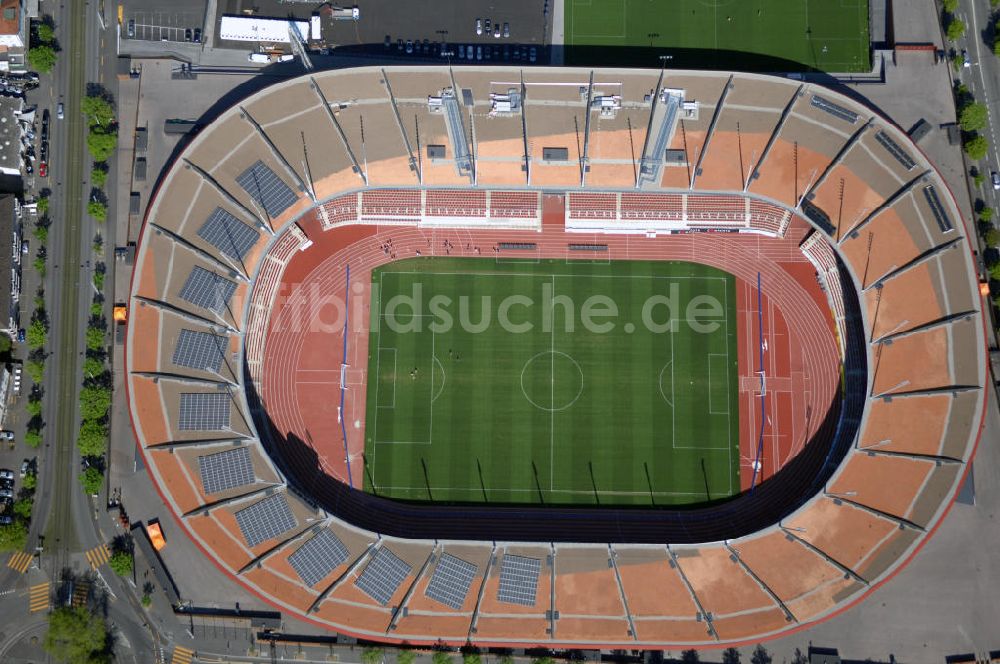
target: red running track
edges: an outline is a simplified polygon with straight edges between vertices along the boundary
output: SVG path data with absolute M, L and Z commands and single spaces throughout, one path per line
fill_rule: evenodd
M 422 255 L 482 256 L 489 260 L 498 242 L 536 242 L 538 258 L 566 258 L 569 243 L 607 243 L 612 259 L 694 261 L 719 268 L 736 275 L 739 372 L 741 487 L 750 487 L 760 425 L 757 273 L 761 274 L 767 391 L 762 464 L 757 482 L 772 476 L 805 446 L 838 395 L 839 362 L 831 315 L 813 269 L 797 248 L 808 229 L 804 222 L 793 223 L 784 239 L 726 233 L 668 235 L 657 237 L 565 233 L 560 202 L 545 200 L 542 231 L 476 230 L 423 230 L 412 227 L 346 226 L 323 232 L 315 216 L 299 222 L 313 246 L 293 256 L 284 273 L 274 305 L 266 342 L 260 394 L 277 437 L 297 436 L 316 454 L 286 460 L 308 490 L 310 474 L 323 473 L 348 482 L 339 411 L 344 314 L 349 311 L 345 421 L 353 487 L 362 488 L 363 476 L 364 429 L 371 270 L 390 261 Z M 347 264 L 351 270 L 351 294 L 345 294 Z

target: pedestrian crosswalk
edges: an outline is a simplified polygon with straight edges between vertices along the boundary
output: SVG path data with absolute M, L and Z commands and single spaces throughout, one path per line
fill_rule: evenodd
M 189 664 L 192 662 L 195 652 L 190 649 L 180 646 L 176 646 L 172 654 L 171 664 Z
M 8 567 L 15 570 L 19 573 L 23 574 L 27 569 L 33 557 L 34 556 L 30 553 L 22 551 L 18 551 L 11 556 L 7 564 Z
M 110 551 L 106 545 L 103 544 L 86 552 L 87 559 L 92 569 L 96 570 L 110 559 L 111 554 Z
M 29 612 L 32 613 L 48 610 L 50 601 L 50 595 L 49 593 L 50 585 L 47 581 L 30 587 L 29 592 Z

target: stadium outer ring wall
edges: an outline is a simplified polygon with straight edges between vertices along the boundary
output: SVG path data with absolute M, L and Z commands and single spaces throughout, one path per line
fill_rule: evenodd
M 818 617 L 779 631 L 768 633 L 764 639 L 784 637 L 836 616 L 861 602 L 884 583 L 895 576 L 922 548 L 927 541 L 936 531 L 954 503 L 959 489 L 966 479 L 983 431 L 985 418 L 986 390 L 982 388 L 983 396 L 979 403 L 979 421 L 972 436 L 972 445 L 963 470 L 958 476 L 949 494 L 937 510 L 930 526 L 902 557 L 894 562 L 891 567 L 854 597 Z M 170 508 L 171 515 L 182 527 L 193 542 L 221 571 L 262 600 L 281 609 L 289 609 L 287 605 L 278 603 L 276 599 L 241 581 L 238 575 L 229 570 L 186 524 L 184 516 L 176 512 L 175 505 L 157 477 L 153 477 L 156 489 L 161 498 Z M 174 160 L 164 168 L 162 177 L 158 181 L 151 200 L 158 201 L 161 190 L 168 181 L 171 171 L 176 168 L 181 158 L 198 145 L 211 131 L 206 129 L 181 151 Z M 396 637 L 389 634 L 373 636 L 366 632 L 352 632 L 350 627 L 337 626 L 336 631 L 348 634 L 353 634 L 361 638 L 374 638 L 380 641 L 433 645 L 441 641 L 425 641 Z M 850 278 L 853 288 L 844 294 L 854 296 L 848 299 L 857 302 L 857 294 L 860 290 L 859 282 L 849 262 L 843 261 L 838 248 L 834 244 L 835 254 L 841 266 L 841 274 Z M 611 642 L 603 645 L 588 643 L 587 647 L 621 648 L 625 644 L 631 649 L 658 648 L 668 647 L 669 644 L 648 645 L 640 643 Z M 723 641 L 707 641 L 698 647 L 719 648 L 734 645 L 743 645 L 758 642 L 762 638 L 751 638 L 743 640 Z M 901 129 L 884 117 L 877 115 L 895 133 L 897 140 L 901 136 L 909 148 L 917 150 L 926 160 L 926 155 L 902 133 Z M 319 202 L 286 223 L 282 228 L 276 231 L 264 252 L 264 257 L 283 230 L 323 202 Z M 130 405 L 129 415 L 134 431 L 138 432 L 130 381 L 125 379 L 126 395 Z M 147 207 L 138 242 L 141 250 L 150 217 L 154 208 L 152 204 Z M 518 644 L 511 641 L 490 642 L 476 640 L 475 645 L 487 647 L 491 646 L 510 647 Z M 296 618 L 308 621 L 325 629 L 332 629 L 329 623 L 317 620 L 295 611 Z M 152 474 L 155 467 L 141 441 L 137 435 L 137 444 Z M 959 210 L 953 194 L 942 178 L 936 181 L 943 184 L 948 191 L 949 211 Z M 279 84 L 263 90 L 246 99 L 242 103 L 270 94 L 283 85 Z M 550 642 L 531 640 L 530 643 L 556 648 L 573 646 L 558 641 Z M 866 333 L 871 326 L 864 307 L 859 307 L 860 318 Z M 963 233 L 970 257 L 975 257 L 970 237 Z M 130 300 L 134 292 L 138 262 L 130 281 Z M 240 322 L 245 324 L 251 298 L 248 297 Z M 872 374 L 866 372 L 866 389 L 870 392 L 874 378 Z M 218 121 L 239 110 L 235 107 L 229 109 L 214 120 Z M 866 360 L 869 365 L 872 360 L 872 346 L 866 343 Z M 792 212 L 818 230 L 815 224 L 804 215 L 792 209 Z M 980 312 L 983 339 L 986 335 L 986 317 Z M 863 425 L 868 413 L 868 396 L 866 402 L 864 414 L 859 420 L 859 427 Z M 126 335 L 125 347 L 126 371 L 129 355 L 127 350 L 131 335 Z M 250 411 L 246 393 L 242 391 L 243 407 Z M 824 94 L 842 98 L 841 94 L 824 89 Z M 988 373 L 985 361 L 980 361 L 980 368 L 983 373 Z M 243 339 L 241 338 L 240 362 L 243 366 Z M 984 345 L 976 350 L 983 357 L 986 349 Z M 254 271 L 254 280 L 260 267 L 259 262 Z M 807 494 L 802 502 L 808 501 L 812 496 Z M 344 192 L 339 192 L 325 199 L 330 199 Z M 831 475 L 835 475 L 839 468 L 832 469 Z M 545 542 L 559 541 L 546 537 Z M 788 209 L 784 204 L 768 201 Z M 938 175 L 932 164 L 932 175 Z M 541 508 L 531 511 L 538 512 L 547 511 Z M 838 463 L 844 459 L 837 458 Z

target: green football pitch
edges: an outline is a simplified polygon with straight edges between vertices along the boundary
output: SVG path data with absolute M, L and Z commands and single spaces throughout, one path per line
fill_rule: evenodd
M 366 410 L 365 490 L 391 498 L 422 501 L 614 505 L 683 505 L 724 499 L 739 492 L 739 441 L 734 277 L 714 268 L 686 262 L 592 261 L 549 260 L 505 262 L 494 259 L 418 258 L 391 263 L 374 271 Z
M 868 0 L 564 0 L 564 30 L 568 64 L 593 64 L 598 54 L 614 63 L 659 67 L 659 55 L 669 56 L 668 67 L 782 71 L 813 69 L 828 72 L 857 72 L 870 70 Z

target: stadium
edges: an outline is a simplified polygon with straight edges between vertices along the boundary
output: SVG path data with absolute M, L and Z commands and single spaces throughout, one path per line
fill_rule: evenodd
M 830 89 L 796 80 L 741 73 L 629 69 L 373 67 L 310 74 L 266 88 L 223 113 L 187 144 L 161 177 L 137 246 L 126 339 L 127 389 L 133 426 L 150 475 L 177 522 L 220 570 L 281 611 L 336 632 L 370 640 L 423 645 L 628 649 L 749 643 L 786 634 L 859 603 L 911 559 L 943 519 L 963 482 L 980 436 L 987 379 L 982 305 L 966 225 L 943 179 L 907 135 L 872 109 Z

